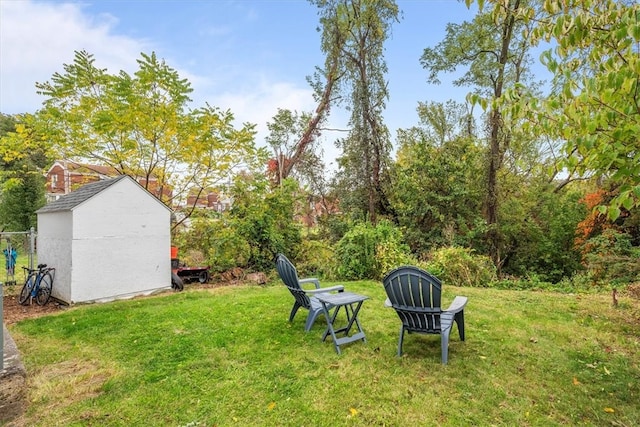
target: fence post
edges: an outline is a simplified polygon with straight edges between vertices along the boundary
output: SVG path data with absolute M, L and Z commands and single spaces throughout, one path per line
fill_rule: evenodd
M 29 267 L 30 269 L 34 269 L 34 265 L 35 245 L 35 230 L 33 226 L 32 228 L 31 226 L 29 236 L 30 234 L 30 244 L 29 263 Z

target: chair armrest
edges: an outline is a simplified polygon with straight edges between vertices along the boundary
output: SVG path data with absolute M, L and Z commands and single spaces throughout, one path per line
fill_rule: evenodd
M 320 288 L 320 284 L 319 279 L 315 278 L 307 278 L 303 279 L 299 279 L 298 281 L 300 285 L 306 284 L 309 283 L 313 283 L 316 289 Z
M 467 303 L 468 298 L 463 296 L 456 296 L 453 301 L 447 309 L 442 312 L 457 313 L 461 311 L 462 311 Z
M 305 290 L 306 293 L 311 294 L 326 293 L 336 291 L 341 292 L 345 289 L 343 285 L 336 285 L 334 286 L 310 290 Z

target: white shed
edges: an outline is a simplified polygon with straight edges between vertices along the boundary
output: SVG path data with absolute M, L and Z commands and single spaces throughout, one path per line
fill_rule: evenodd
M 90 183 L 37 210 L 37 261 L 56 268 L 52 296 L 67 303 L 104 301 L 135 296 L 171 287 L 170 222 L 171 210 L 130 177 L 124 175 L 114 178 Z

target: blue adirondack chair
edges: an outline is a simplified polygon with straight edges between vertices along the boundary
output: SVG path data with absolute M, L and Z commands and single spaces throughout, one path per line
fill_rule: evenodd
M 276 269 L 283 282 L 295 299 L 288 321 L 292 322 L 298 310 L 303 308 L 309 311 L 305 324 L 305 331 L 309 331 L 313 325 L 318 315 L 324 312 L 322 305 L 317 299 L 315 295 L 322 293 L 342 292 L 344 288 L 341 284 L 331 287 L 321 288 L 318 278 L 311 278 L 299 279 L 296 269 L 283 253 L 276 256 Z M 314 285 L 314 289 L 305 289 L 301 286 L 310 283 Z M 326 307 L 329 309 L 333 308 L 333 305 Z
M 441 292 L 442 286 L 439 279 L 427 272 L 419 268 L 411 266 L 403 266 L 388 273 L 383 279 L 383 284 L 388 298 L 385 302 L 385 305 L 394 309 L 402 322 L 397 354 L 401 357 L 404 333 L 441 334 L 441 362 L 447 365 L 449 337 L 454 322 L 456 323 L 461 341 L 465 341 L 464 314 L 464 308 L 467 302 L 467 297 L 456 296 L 449 308 L 442 310 L 441 305 Z

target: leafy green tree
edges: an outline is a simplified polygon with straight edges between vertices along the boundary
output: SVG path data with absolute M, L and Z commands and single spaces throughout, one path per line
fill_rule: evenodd
M 249 246 L 250 251 L 247 261 L 247 267 L 263 271 L 272 269 L 275 255 L 280 252 L 289 254 L 296 252 L 301 240 L 300 226 L 298 222 L 292 220 L 295 216 L 297 202 L 296 198 L 298 183 L 290 178 L 284 181 L 282 187 L 272 188 L 265 176 L 242 174 L 236 178 L 232 191 L 234 201 L 229 216 L 229 224 L 235 231 Z
M 141 54 L 136 71 L 132 76 L 123 71 L 115 75 L 97 67 L 93 55 L 82 51 L 76 52 L 73 64 L 64 64 L 64 73 L 55 73 L 49 82 L 35 84 L 41 94 L 46 97 L 45 108 L 37 115 L 43 127 L 63 157 L 72 160 L 90 161 L 111 166 L 120 173 L 143 179 L 142 183 L 168 205 L 185 198 L 194 188 L 203 191 L 226 179 L 233 169 L 241 165 L 246 168 L 263 163 L 267 152 L 254 146 L 254 125 L 246 124 L 240 129 L 234 129 L 233 114 L 208 105 L 193 110 L 188 107 L 191 84 L 154 54 Z
M 434 248 L 451 245 L 475 245 L 479 239 L 476 233 L 484 231 L 482 225 L 482 187 L 478 177 L 484 176 L 484 150 L 469 134 L 469 122 L 473 121 L 466 106 L 451 101 L 446 104 L 434 103 L 419 104 L 420 125 L 413 128 L 398 131 L 399 145 L 396 162 L 393 168 L 393 184 L 390 198 L 398 223 L 402 228 L 413 253 L 420 255 L 425 254 Z
M 384 190 L 385 178 L 391 147 L 388 130 L 384 124 L 382 116 L 388 97 L 388 91 L 385 79 L 387 67 L 383 58 L 384 44 L 391 31 L 391 25 L 398 20 L 399 10 L 394 0 L 313 0 L 319 9 L 323 38 L 322 48 L 328 57 L 338 61 L 337 71 L 341 76 L 340 91 L 351 112 L 349 123 L 350 129 L 348 136 L 337 142 L 343 153 L 338 161 L 342 191 L 356 193 L 357 197 L 341 197 L 341 206 L 346 210 L 351 202 L 352 209 L 364 213 L 374 224 L 378 213 L 385 213 L 390 207 Z
M 640 5 L 636 1 L 590 0 L 542 1 L 543 16 L 529 6 L 516 9 L 500 0 L 482 0 L 477 2 L 481 8 L 488 2 L 496 19 L 512 16 L 529 21 L 536 28 L 530 34 L 529 44 L 546 42 L 554 46 L 542 55 L 543 62 L 553 75 L 553 89 L 548 97 L 544 99 L 522 93 L 517 94 L 526 98 L 521 115 L 530 117 L 532 129 L 564 142 L 565 170 L 575 170 L 586 176 L 591 175 L 611 179 L 618 187 L 618 195 L 607 204 L 600 207 L 600 211 L 616 220 L 623 208 L 628 210 L 640 204 L 640 149 L 638 135 L 640 131 L 640 110 L 638 101 L 640 56 L 640 27 L 639 23 Z
M 487 110 L 486 127 L 488 144 L 487 163 L 485 178 L 485 205 L 484 209 L 487 226 L 487 238 L 491 257 L 498 268 L 504 260 L 504 243 L 500 230 L 499 216 L 500 194 L 500 172 L 503 166 L 505 153 L 510 149 L 513 141 L 521 137 L 518 133 L 519 124 L 513 120 L 504 104 L 509 105 L 510 100 L 505 97 L 509 88 L 518 88 L 525 84 L 530 77 L 529 66 L 531 60 L 529 54 L 530 46 L 527 42 L 527 36 L 530 31 L 530 23 L 516 13 L 526 4 L 526 0 L 509 0 L 504 2 L 506 12 L 499 15 L 492 15 L 488 13 L 478 13 L 472 22 L 447 25 L 445 39 L 433 48 L 426 48 L 421 58 L 422 66 L 429 71 L 428 81 L 439 84 L 438 75 L 454 71 L 459 67 L 463 67 L 467 70 L 453 84 L 460 86 L 470 86 L 473 90 L 472 100 L 478 102 Z
M 5 136 L 8 132 L 15 132 L 16 126 L 16 121 L 13 116 L 0 113 L 0 138 Z
M 232 209 L 220 213 L 205 209 L 196 210 L 190 219 L 191 225 L 179 233 L 176 241 L 185 247 L 198 251 L 206 256 L 213 272 L 219 273 L 235 268 L 257 271 L 269 271 L 273 269 L 273 261 L 277 253 L 297 254 L 301 239 L 301 224 L 293 220 L 299 201 L 297 197 L 299 185 L 291 178 L 284 179 L 281 186 L 273 187 L 266 175 L 258 174 L 240 173 L 236 177 L 230 191 L 233 201 Z
M 33 124 L 33 116 L 24 114 L 18 117 L 1 115 L 0 128 L 0 229 L 7 231 L 25 231 L 37 226 L 37 219 L 35 211 L 45 204 L 45 183 L 44 172 L 51 162 L 52 158 L 50 148 L 46 140 Z

